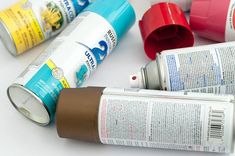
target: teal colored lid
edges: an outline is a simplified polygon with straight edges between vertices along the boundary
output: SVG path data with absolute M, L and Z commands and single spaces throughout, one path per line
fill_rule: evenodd
M 135 14 L 134 10 L 130 3 L 129 4 L 128 0 L 96 0 L 87 7 L 84 11 L 88 11 L 96 13 L 104 17 L 113 27 L 116 32 L 118 39 L 119 41 L 125 33 L 132 27 L 135 22 L 136 17 Z

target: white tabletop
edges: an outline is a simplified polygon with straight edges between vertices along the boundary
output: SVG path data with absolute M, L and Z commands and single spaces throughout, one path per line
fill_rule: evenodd
M 215 155 L 210 153 L 202 153 L 167 150 L 142 148 L 101 145 L 59 138 L 56 131 L 55 125 L 53 124 L 48 127 L 41 127 L 29 121 L 16 111 L 9 101 L 6 94 L 6 89 L 25 68 L 44 50 L 51 41 L 48 41 L 31 50 L 22 56 L 15 58 L 5 49 L 0 41 L 0 50 L 1 54 L 0 59 L 0 70 L 1 74 L 0 89 L 0 97 L 1 101 L 0 106 L 0 156 L 6 156 L 10 155 L 14 156 L 19 155 L 40 156 L 51 155 L 60 156 L 64 155 L 71 156 L 85 155 L 106 156 L 110 155 L 115 156 L 135 155 L 136 156 L 143 155 L 147 156 L 168 155 Z M 142 40 L 140 34 L 137 21 L 135 25 L 125 37 L 109 58 L 102 64 L 85 85 L 94 86 L 92 85 L 99 86 L 118 87 L 129 88 L 129 75 L 139 70 L 139 68 L 143 66 L 150 61 L 146 56 L 143 50 Z M 135 8 L 137 16 L 138 21 L 149 6 L 148 0 L 131 0 Z M 17 1 L 18 0 L 0 0 L 0 9 L 2 9 Z M 208 44 L 213 42 L 206 40 L 196 37 L 196 45 Z

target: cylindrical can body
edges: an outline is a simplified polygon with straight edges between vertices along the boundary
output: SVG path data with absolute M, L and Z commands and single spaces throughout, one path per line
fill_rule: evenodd
M 169 92 L 146 90 L 115 89 L 107 88 L 102 91 L 96 88 L 83 88 L 81 89 L 64 89 L 61 93 L 57 106 L 56 123 L 58 133 L 60 137 L 76 139 L 87 141 L 100 142 L 104 144 L 144 147 L 169 149 L 208 152 L 229 153 L 233 153 L 233 142 L 234 100 L 234 96 L 230 95 L 219 95 L 199 93 L 173 92 Z M 97 98 L 92 102 L 88 99 L 92 98 Z M 85 126 L 88 131 L 84 131 Z M 99 140 L 97 141 L 97 135 Z
M 112 3 L 111 1 L 98 0 L 92 4 L 71 23 L 60 36 L 56 38 L 48 48 L 20 75 L 13 85 L 9 86 L 8 93 L 9 97 L 14 106 L 23 114 L 30 119 L 40 124 L 45 125 L 49 123 L 54 117 L 56 104 L 59 93 L 63 88 L 76 87 L 80 87 L 83 82 L 88 79 L 92 72 L 94 72 L 98 66 L 113 50 L 116 46 L 121 36 L 116 30 L 112 23 L 119 23 L 119 26 L 127 26 L 119 32 L 127 31 L 134 23 L 135 18 L 133 9 L 129 2 L 125 0 L 120 1 L 114 5 L 114 11 L 109 11 L 102 9 L 111 16 L 116 11 L 115 6 L 121 9 L 113 19 L 115 22 L 108 20 L 96 12 L 98 10 L 90 9 L 94 5 L 99 8 L 101 3 L 106 3 L 106 5 Z M 126 20 L 119 21 L 124 16 Z M 123 7 L 119 7 L 120 3 Z
M 10 52 L 14 55 L 19 55 L 31 48 L 58 34 L 72 21 L 73 21 L 80 11 L 81 12 L 89 3 L 89 0 L 28 0 L 20 0 L 19 2 L 11 6 L 11 7 L 0 12 L 0 36 L 5 45 Z
M 189 11 L 191 6 L 192 0 L 150 0 L 151 4 L 154 4 L 164 2 L 168 2 L 177 4 L 183 11 Z
M 206 38 L 216 41 L 220 42 L 229 41 L 235 41 L 235 18 L 234 14 L 235 4 L 235 0 L 225 0 L 221 1 L 215 0 L 193 0 L 190 15 L 190 25 L 194 32 L 199 35 Z
M 194 91 L 199 90 L 206 92 L 229 94 L 235 94 L 235 65 L 234 58 L 235 47 L 234 42 L 227 42 L 229 43 L 224 43 L 191 48 L 178 49 L 174 50 L 165 51 L 158 55 L 156 60 L 150 63 L 139 72 L 139 75 L 133 75 L 131 78 L 132 86 L 136 87 L 154 89 L 160 89 L 172 91 L 187 90 L 193 89 Z M 197 88 L 203 88 L 201 89 L 195 89 Z M 203 87 L 208 87 L 207 89 Z

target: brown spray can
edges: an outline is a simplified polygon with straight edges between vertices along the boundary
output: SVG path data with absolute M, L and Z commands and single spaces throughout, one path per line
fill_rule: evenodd
M 170 92 L 147 90 L 104 88 L 90 87 L 79 89 L 64 89 L 61 93 L 58 101 L 56 119 L 57 130 L 60 137 L 65 138 L 69 138 L 105 144 L 159 148 L 181 150 L 226 153 L 233 153 L 233 144 L 234 96 L 230 95 L 219 95 L 200 93 L 174 92 Z

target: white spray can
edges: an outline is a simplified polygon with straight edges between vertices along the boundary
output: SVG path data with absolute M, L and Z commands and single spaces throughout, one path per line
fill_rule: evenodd
M 225 94 L 235 94 L 235 42 L 227 42 L 229 43 L 224 43 L 204 46 L 189 48 L 170 50 L 165 51 L 158 55 L 156 60 L 151 62 L 141 69 L 141 71 L 136 74 L 130 76 L 130 80 L 132 88 L 136 88 L 156 89 L 172 91 L 189 90 Z

